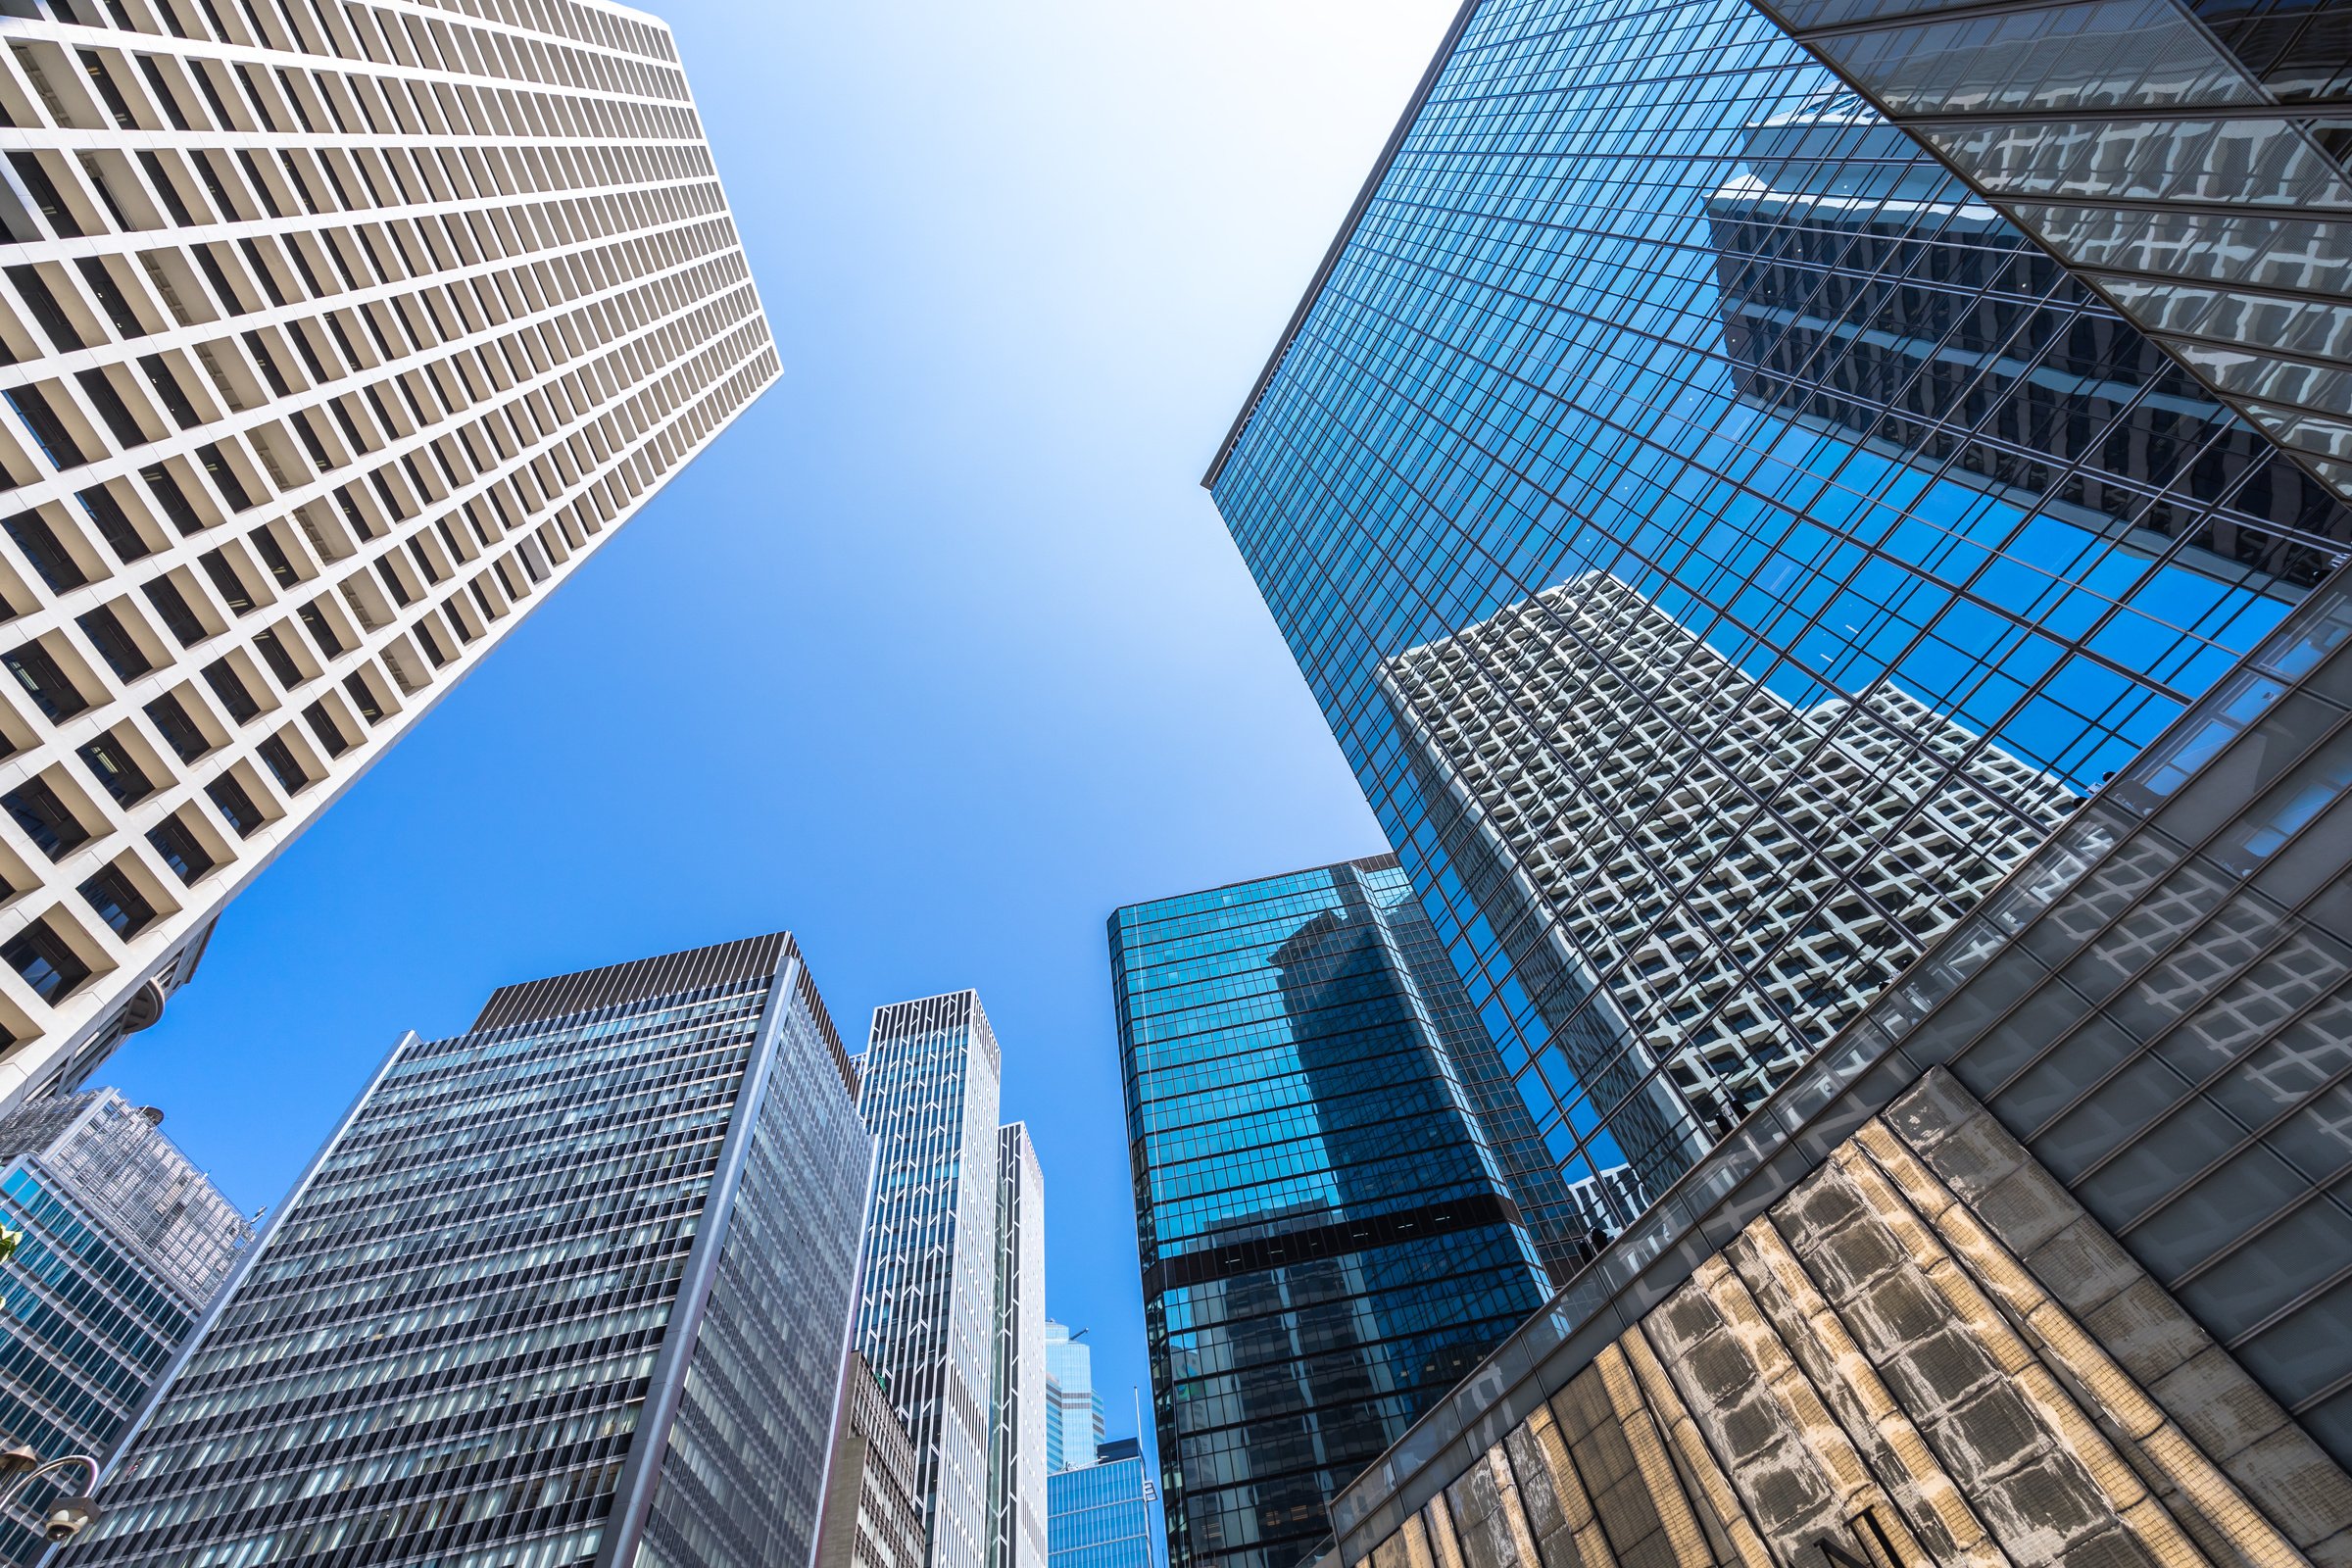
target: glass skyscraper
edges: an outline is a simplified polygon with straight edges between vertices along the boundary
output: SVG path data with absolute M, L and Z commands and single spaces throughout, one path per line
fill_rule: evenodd
M 499 989 L 464 1036 L 402 1040 L 274 1219 L 106 1484 L 107 1516 L 74 1551 L 80 1562 L 196 1568 L 324 1561 L 512 1568 L 743 1568 L 810 1558 L 842 1373 L 871 1145 L 855 1109 L 855 1071 L 790 936 L 773 935 Z
M 1172 1563 L 1184 1568 L 1289 1568 L 1329 1527 L 1324 1502 L 1541 1303 L 1549 1290 L 1531 1216 L 1482 1107 L 1485 1044 L 1403 872 L 1385 856 L 1120 908 L 1109 931 L 1143 1268 L 1146 1321 Z M 1570 1209 L 1563 1190 L 1549 1195 L 1550 1214 Z
M 194 1329 L 254 1231 L 242 1215 L 158 1130 L 162 1116 L 107 1089 L 35 1101 L 0 1120 L 0 1222 L 24 1238 L 0 1269 L 0 1305 L 8 1327 L 0 1339 L 0 1433 L 50 1459 L 75 1453 L 105 1456 Z M 36 1483 L 0 1517 L 0 1561 L 17 1568 L 35 1562 L 45 1547 L 35 1528 L 56 1489 Z
M 1052 1506 L 1050 1568 L 1154 1568 L 1152 1539 L 1155 1529 L 1150 1483 L 1138 1439 L 1125 1439 L 1103 1445 L 1101 1460 L 1055 1473 L 1048 1483 Z
M 1629 10 L 1586 0 L 1483 0 L 1466 6 L 1209 472 L 1214 498 L 1451 956 L 1554 1164 L 1572 1183 L 1624 1163 L 1654 1198 L 2304 601 L 2352 539 L 2352 516 L 2319 482 L 1753 8 L 1724 0 Z
M 1092 1381 L 1091 1347 L 1071 1333 L 1067 1326 L 1049 1319 L 1045 1325 L 1045 1349 L 1048 1378 L 1047 1464 L 1049 1473 L 1092 1465 L 1106 1429 L 1103 1403 Z
M 1631 1185 L 1642 1210 L 1580 1274 L 1333 1500 L 1339 1560 L 1382 1568 L 1581 1561 L 2352 1562 L 2352 607 L 2327 411 L 2352 236 L 2329 219 L 2341 86 L 2342 16 L 2325 7 L 1779 4 L 1844 80 L 1746 5 L 1469 0 L 1209 472 L 1214 496 L 1573 1192 Z

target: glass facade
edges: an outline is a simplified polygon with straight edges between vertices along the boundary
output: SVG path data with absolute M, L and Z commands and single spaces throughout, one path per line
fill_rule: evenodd
M 187 1338 L 253 1234 L 251 1225 L 158 1130 L 159 1115 L 128 1104 L 112 1089 L 35 1101 L 0 1121 L 0 1222 L 24 1238 L 0 1271 L 0 1433 L 50 1459 L 76 1453 L 105 1457 Z M 30 1565 L 45 1550 L 36 1523 L 59 1489 L 38 1482 L 0 1515 L 0 1564 Z
M 2352 11 L 2339 0 L 2071 0 L 1985 5 L 1979 0 L 1762 0 L 1769 11 L 1882 111 L 1937 153 L 2010 220 L 2032 234 L 2339 496 L 2352 496 Z
M 1045 1352 L 1049 1378 L 1047 1445 L 1049 1473 L 1091 1465 L 1106 1430 L 1104 1408 L 1092 1381 L 1091 1347 L 1062 1324 L 1049 1319 L 1045 1325 Z
M 1209 475 L 1216 503 L 1430 913 L 1556 1169 L 1575 1185 L 1624 1164 L 1653 1200 L 2254 649 L 2341 558 L 2352 514 L 2118 312 L 1751 7 L 1726 0 L 1630 8 L 1584 0 L 1478 0 L 1467 6 Z
M 1506 1160 L 1482 1112 L 1481 1038 L 1403 872 L 1386 856 L 1120 908 L 1109 928 L 1144 1277 L 1145 1307 L 1171 1564 L 1288 1568 L 1329 1531 L 1325 1501 L 1543 1301 L 1549 1287 Z
M 870 1142 L 855 1111 L 853 1069 L 789 937 L 776 935 L 501 989 L 465 1036 L 402 1042 L 283 1207 L 106 1483 L 107 1516 L 74 1550 L 78 1561 L 214 1568 L 328 1560 L 455 1568 L 560 1568 L 594 1562 L 641 1568 L 732 1568 L 809 1557 L 844 1354 Z
M 1155 1526 L 1149 1481 L 1141 1452 L 1134 1452 L 1054 1474 L 1049 1481 L 1051 1548 L 1050 1568 L 1153 1568 L 1152 1540 Z

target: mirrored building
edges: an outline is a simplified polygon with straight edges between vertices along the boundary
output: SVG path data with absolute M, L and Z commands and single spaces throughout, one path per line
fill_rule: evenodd
M 24 1238 L 0 1267 L 0 1304 L 9 1326 L 0 1349 L 0 1433 L 48 1458 L 107 1454 L 163 1377 L 253 1236 L 253 1227 L 159 1130 L 162 1115 L 108 1089 L 39 1100 L 0 1120 L 0 1222 Z M 58 1489 L 36 1482 L 0 1516 L 0 1562 L 24 1568 L 43 1553 L 37 1524 Z
M 2352 537 L 2352 513 L 2123 315 L 1753 9 L 1702 0 L 1635 12 L 1565 0 L 1514 6 L 1467 4 L 1209 470 L 1213 497 L 1413 883 L 1553 1162 L 1572 1183 L 1628 1164 L 1652 1199 L 1737 1116 L 2249 653 L 2332 568 Z
M 1487 1131 L 1476 1054 L 1487 1048 L 1395 859 L 1381 857 L 1124 907 L 1111 916 L 1110 937 L 1143 1267 L 1147 1332 L 1171 1564 L 1287 1568 L 1329 1530 L 1325 1501 L 1544 1300 L 1548 1286 L 1535 1228 L 1500 1142 Z M 1548 1192 L 1540 1222 L 1556 1221 L 1571 1206 L 1564 1191 Z
M 1049 1484 L 1052 1502 L 1050 1568 L 1153 1568 L 1156 1522 L 1151 1484 L 1138 1439 L 1130 1438 L 1104 1443 L 1099 1460 L 1054 1474 Z
M 399 1044 L 273 1219 L 105 1483 L 106 1517 L 73 1551 L 90 1564 L 493 1563 L 519 1568 L 740 1568 L 810 1560 L 841 1382 L 871 1144 L 856 1113 L 854 1071 L 792 938 L 779 934 L 501 988 L 463 1036 Z

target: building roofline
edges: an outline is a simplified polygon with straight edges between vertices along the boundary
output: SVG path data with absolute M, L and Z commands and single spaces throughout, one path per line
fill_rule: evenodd
M 1114 906 L 1107 919 L 1112 930 L 1116 931 L 1119 915 L 1128 910 L 1145 908 L 1154 905 L 1259 885 L 1287 878 L 1345 869 L 1367 871 L 1396 868 L 1400 863 L 1393 849 L 1384 849 L 1363 856 L 1258 876 L 1241 878 L 1221 884 L 1132 902 Z
M 1415 121 L 1425 106 L 1437 80 L 1482 1 L 1463 0 L 1337 232 L 1200 481 L 1202 488 L 1212 488 L 1289 352 L 1309 312 L 1335 269 Z

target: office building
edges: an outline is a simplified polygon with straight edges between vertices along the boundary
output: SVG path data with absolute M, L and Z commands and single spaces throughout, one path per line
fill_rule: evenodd
M 1619 1104 L 1610 1126 L 1633 1170 L 1657 1192 L 1767 1095 L 1895 973 L 1915 943 L 1933 939 L 1981 898 L 2077 804 L 2067 786 L 2001 752 L 1886 680 L 1852 701 L 1837 696 L 1800 708 L 1745 674 L 1614 576 L 1592 571 L 1388 662 L 1382 685 L 1411 748 L 1411 764 L 1449 860 L 1559 916 L 1516 919 L 1505 930 L 1517 970 L 1540 973 L 1561 932 L 1600 976 L 1604 992 L 1559 1019 L 1553 1037 L 1578 1078 Z M 1639 833 L 1618 826 L 1624 802 L 1655 795 Z M 1741 795 L 1777 803 L 1778 811 L 1741 811 Z M 1544 985 L 1539 1001 L 1570 995 L 1571 987 Z
M 2352 1562 L 2352 598 L 2341 579 L 2323 588 L 2228 682 L 2096 797 L 1556 1298 L 1334 1503 L 1339 1564 L 1477 1560 L 1498 1541 L 1511 1567 L 1561 1552 L 1730 1563 L 1811 1560 L 1825 1542 L 1856 1562 Z
M 1873 994 L 2274 631 L 2352 545 L 2352 514 L 2249 422 L 2174 373 L 2168 349 L 2052 259 L 1760 14 L 1716 0 L 1631 11 L 1579 0 L 1465 5 L 1209 471 L 1214 500 L 1430 914 L 1549 1157 L 1572 1185 L 1626 1164 L 1652 1200 Z
M 917 1496 L 929 1568 L 987 1568 L 998 1516 L 991 1488 L 1000 1305 L 997 1289 L 1001 1051 L 976 993 L 965 991 L 877 1008 L 862 1060 L 861 1114 L 877 1145 L 874 1201 L 867 1219 L 856 1344 L 889 1394 L 915 1453 Z M 1039 1463 L 1042 1469 L 1043 1426 L 1039 1411 Z
M 199 0 L 60 0 L 0 18 L 0 115 L 12 128 L 0 204 L 11 259 L 0 274 L 0 1104 L 83 1078 L 128 1030 L 151 1020 L 224 904 L 779 373 L 773 347 L 668 30 L 642 13 L 591 0 L 500 1 L 435 10 Z
M 1048 1484 L 1052 1501 L 1050 1568 L 1153 1568 L 1155 1557 L 1152 1542 L 1158 1529 L 1151 1486 L 1138 1439 L 1128 1438 L 1102 1444 L 1097 1462 L 1054 1473 Z
M 1986 14 L 1956 0 L 1920 5 L 1820 0 L 1768 0 L 1763 8 L 1884 114 L 1936 154 L 2010 223 L 2030 234 L 2339 497 L 2352 498 L 2352 352 L 2341 302 L 2352 293 L 2352 197 L 2345 130 L 2352 108 L 2352 55 L 2334 7 L 2250 5 L 2225 0 L 2063 0 Z
M 924 1544 L 916 1494 L 914 1451 L 890 1400 L 863 1357 L 853 1349 L 848 1357 L 814 1568 L 923 1568 Z
M 1136 1190 L 1148 1344 L 1172 1565 L 1287 1568 L 1330 1529 L 1324 1503 L 1543 1301 L 1549 1288 L 1535 1229 L 1482 1108 L 1476 1053 L 1489 1050 L 1400 868 L 1385 856 L 1119 908 L 1108 927 Z M 1550 1195 L 1548 1215 L 1571 1211 L 1565 1190 Z
M 0 1222 L 23 1238 L 0 1271 L 0 1302 L 11 1326 L 0 1358 L 0 1433 L 50 1459 L 75 1453 L 105 1456 L 190 1334 L 254 1233 L 250 1224 L 159 1130 L 161 1112 L 127 1103 L 115 1090 L 103 1089 L 42 1100 L 0 1119 Z M 0 1515 L 0 1563 L 29 1566 L 43 1550 L 37 1523 L 57 1489 L 38 1482 Z
M 718 1568 L 811 1560 L 843 1375 L 871 1143 L 856 1112 L 854 1069 L 792 938 L 778 934 L 501 988 L 463 1036 L 402 1040 L 277 1212 L 104 1486 L 105 1519 L 73 1548 L 75 1562 L 185 1568 L 283 1561 Z
M 990 1568 L 1046 1568 L 1049 1378 L 1046 1352 L 1043 1175 L 1024 1122 L 1000 1127 L 995 1167 L 998 1181 L 997 1216 L 995 1347 L 990 1408 Z
M 1084 1329 L 1073 1335 L 1067 1326 L 1049 1319 L 1044 1326 L 1048 1383 L 1047 1469 L 1051 1473 L 1092 1465 L 1106 1430 L 1104 1409 L 1100 1394 L 1093 1388 L 1091 1347 L 1083 1341 Z
M 2276 150 L 2252 105 L 2191 83 L 2133 139 L 2113 129 L 2214 54 L 2164 6 L 1922 12 L 1914 60 L 1863 7 L 1813 7 L 1807 43 L 1874 34 L 1872 71 L 1943 70 L 1952 113 L 2004 104 L 1983 145 L 2099 148 L 2048 201 L 2151 241 L 2095 273 L 2022 207 L 1965 187 L 1871 110 L 1895 101 L 1847 56 L 1858 99 L 1761 16 L 1702 1 L 1647 11 L 1549 0 L 1465 7 L 1210 475 L 1220 506 L 1404 858 L 1544 1136 L 1580 1177 L 1633 1156 L 1646 1205 L 1595 1259 L 1332 1501 L 1338 1564 L 1677 1561 L 2352 1563 L 2352 1148 L 2345 1125 L 2352 973 L 2352 609 L 2328 464 L 2262 449 L 2299 415 L 2238 395 L 2127 299 L 2187 298 L 2209 262 L 2292 293 L 2281 256 L 2340 269 L 2352 252 L 2324 218 L 2251 219 Z M 1739 984 L 1815 1039 L 1727 1137 L 1672 1069 L 1704 1036 L 1635 1034 L 1679 962 L 1643 940 L 1698 927 L 1736 946 Z M 1915 887 L 1916 835 L 1955 799 L 2009 803 L 1969 836 L 1984 874 Z M 1461 732 L 1416 747 L 1396 665 L 1436 650 Z M 1827 721 L 1807 766 L 1752 777 L 1722 760 L 1810 714 Z M 2314 13 L 2242 11 L 2206 20 L 2288 57 L 2328 33 Z M 1590 722 L 1678 731 L 1644 767 L 1619 774 L 1575 732 Z M 1886 925 L 1879 985 L 1820 942 L 1845 905 Z M 1642 1140 L 1679 1102 L 1700 1133 L 1681 1173 Z M 2052 102 L 1999 99 L 2075 74 L 2074 126 L 2031 123 Z M 1564 711 L 1576 670 L 1605 688 L 1597 715 Z M 2226 287 L 2203 289 L 2221 327 L 2258 320 Z M 1622 887 L 1646 901 L 1595 932 L 1592 911 Z M 2237 232 L 2229 256 L 2152 242 Z M 2139 85 L 2089 92 L 2094 57 Z M 1813 767 L 1858 765 L 1824 802 Z M 1766 927 L 1766 951 L 1737 953 L 1742 921 Z M 1711 781 L 1712 808 L 1689 812 L 1690 777 Z

